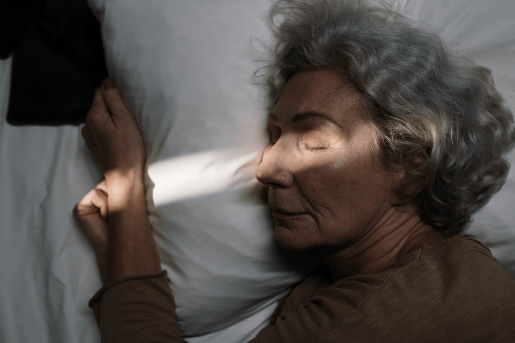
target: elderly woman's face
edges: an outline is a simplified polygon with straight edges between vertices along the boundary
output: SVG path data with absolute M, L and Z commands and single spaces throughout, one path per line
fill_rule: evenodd
M 295 74 L 286 84 L 277 103 L 269 115 L 268 126 L 270 142 L 264 152 L 263 158 L 256 172 L 257 179 L 269 187 L 268 194 L 269 205 L 275 220 L 275 238 L 284 249 L 303 250 L 315 247 L 345 247 L 365 238 L 395 202 L 394 189 L 400 176 L 384 170 L 381 165 L 375 144 L 374 127 L 362 117 L 358 93 L 349 87 L 342 87 L 341 79 L 334 73 L 327 71 L 310 71 Z

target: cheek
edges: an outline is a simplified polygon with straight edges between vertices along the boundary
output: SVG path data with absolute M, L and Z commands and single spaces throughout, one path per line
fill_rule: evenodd
M 327 229 L 335 228 L 340 225 L 350 225 L 361 220 L 362 217 L 371 215 L 368 210 L 376 209 L 387 201 L 388 189 L 388 182 L 384 174 L 374 168 L 374 161 L 363 158 L 339 158 L 321 166 L 311 173 L 305 175 L 305 197 L 313 209 L 318 215 L 317 222 Z
M 339 158 L 319 166 L 311 175 L 311 180 L 307 183 L 310 189 L 310 193 L 316 194 L 316 199 L 322 200 L 327 206 L 334 207 L 344 205 L 343 199 L 351 200 L 355 197 L 359 198 L 363 193 L 364 190 L 362 186 L 365 184 L 364 180 L 369 178 L 367 174 L 367 167 L 361 164 L 347 158 Z
M 349 178 L 346 174 L 345 161 L 339 161 L 330 163 L 319 167 L 304 175 L 299 175 L 297 180 L 300 190 L 316 218 L 316 222 L 320 231 L 324 232 L 335 229 L 341 225 L 350 208 L 355 206 L 354 202 L 358 196 L 352 194 L 356 193 L 356 180 Z M 336 168 L 333 164 L 337 164 Z
M 345 164 L 347 161 L 347 159 L 345 158 L 339 158 L 341 159 L 337 159 L 332 165 L 337 171 L 341 169 Z

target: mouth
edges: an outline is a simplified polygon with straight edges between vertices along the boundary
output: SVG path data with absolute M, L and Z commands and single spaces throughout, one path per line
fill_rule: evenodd
M 292 215 L 301 214 L 298 212 L 289 211 L 277 208 L 271 208 L 271 211 L 274 212 L 281 214 L 288 215 Z
M 299 212 L 287 211 L 285 210 L 272 208 L 272 216 L 276 219 L 293 219 L 306 214 L 306 213 Z

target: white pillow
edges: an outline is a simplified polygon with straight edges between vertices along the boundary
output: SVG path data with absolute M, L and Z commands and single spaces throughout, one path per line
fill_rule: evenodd
M 128 106 L 139 124 L 148 148 L 149 175 L 154 183 L 153 196 L 148 198 L 149 209 L 164 267 L 168 271 L 176 300 L 180 326 L 184 336 L 205 334 L 228 327 L 261 312 L 268 313 L 233 335 L 232 341 L 244 340 L 244 335 L 268 323 L 270 313 L 287 290 L 319 262 L 296 268 L 276 246 L 272 236 L 272 224 L 267 205 L 252 192 L 256 183 L 252 166 L 244 167 L 257 157 L 266 144 L 263 125 L 266 115 L 262 110 L 258 88 L 252 84 L 252 76 L 258 65 L 254 62 L 259 56 L 250 39 L 267 39 L 269 32 L 262 17 L 271 4 L 267 1 L 240 0 L 236 1 L 124 0 L 90 0 L 90 5 L 101 24 L 108 70 L 120 89 Z

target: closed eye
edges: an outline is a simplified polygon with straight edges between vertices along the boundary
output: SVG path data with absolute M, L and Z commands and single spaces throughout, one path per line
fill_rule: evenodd
M 327 135 L 323 130 L 319 129 L 314 129 L 303 133 L 301 138 L 302 146 L 307 150 L 311 152 L 319 152 L 326 149 L 330 147 L 329 142 Z
M 327 147 L 310 147 L 306 145 L 305 144 L 305 148 L 309 151 L 316 152 L 321 151 L 327 149 Z

